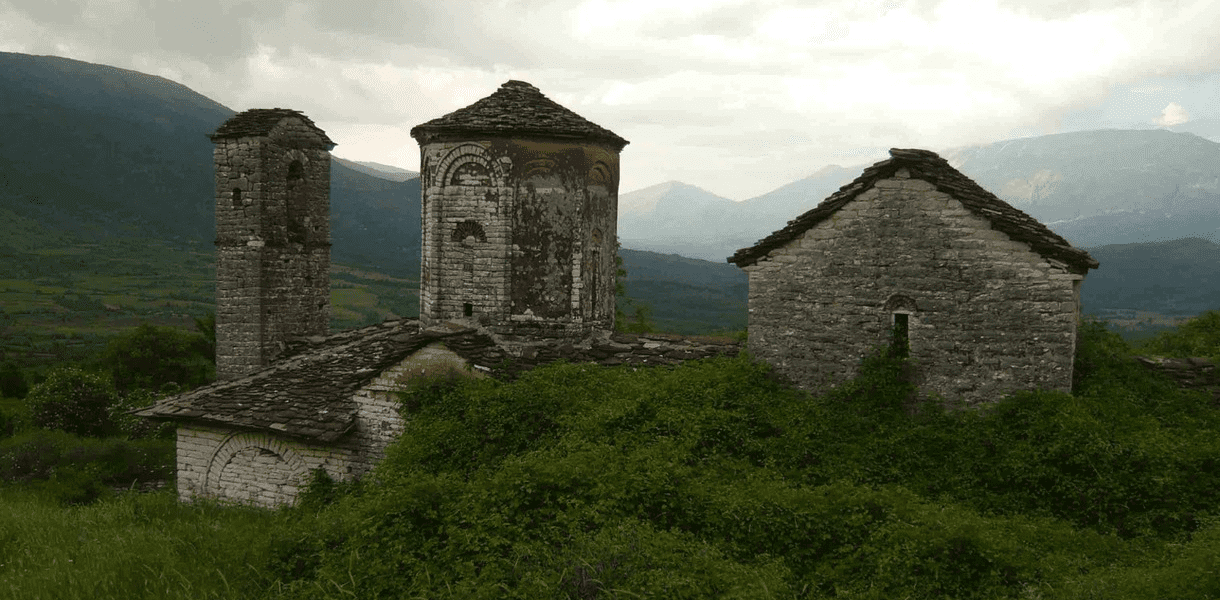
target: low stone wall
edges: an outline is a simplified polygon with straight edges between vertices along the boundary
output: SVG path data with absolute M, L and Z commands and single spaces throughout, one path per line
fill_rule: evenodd
M 1216 405 L 1220 407 L 1220 370 L 1214 362 L 1203 358 L 1157 358 L 1140 356 L 1135 359 L 1150 370 L 1164 375 L 1183 388 L 1207 391 L 1211 394 Z

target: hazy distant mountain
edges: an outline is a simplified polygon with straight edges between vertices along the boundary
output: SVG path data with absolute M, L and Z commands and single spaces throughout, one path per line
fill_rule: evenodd
M 0 120 L 5 126 L 0 140 L 0 245 L 19 249 L 60 239 L 146 238 L 211 242 L 215 238 L 212 142 L 206 137 L 235 112 L 170 80 L 133 71 L 56 57 L 0 53 Z M 370 267 L 396 269 L 419 264 L 419 180 L 399 183 L 361 173 L 336 160 L 332 167 L 332 221 L 333 257 L 340 262 L 359 262 Z
M 1104 315 L 1113 315 L 1120 311 L 1154 312 L 1166 315 L 1195 315 L 1208 310 L 1220 310 L 1220 244 L 1197 237 L 1160 242 L 1112 245 L 1087 249 L 1102 267 L 1089 273 L 1082 287 L 1082 306 L 1086 312 Z
M 1220 144 L 1189 133 L 1150 129 L 1089 131 L 1010 140 L 940 152 L 955 167 L 1004 200 L 1047 224 L 1074 244 L 1081 247 L 1175 239 L 1191 236 L 1216 239 L 1220 228 Z M 627 194 L 630 211 L 620 216 L 620 234 L 628 246 L 721 261 L 738 249 L 751 245 L 814 206 L 859 175 L 867 165 L 842 168 L 835 164 L 766 194 L 735 204 L 689 185 L 673 182 Z M 694 207 L 688 214 L 681 211 L 682 205 Z
M 1004 141 L 982 146 L 947 151 L 942 154 L 955 167 L 1009 203 L 1035 217 L 1079 247 L 1178 239 L 1193 236 L 1215 239 L 1220 227 L 1220 145 L 1193 134 L 1158 130 L 1103 130 L 1060 134 Z
M 721 249 L 734 243 L 724 237 L 736 229 L 733 223 L 737 203 L 692 185 L 671 181 L 619 196 L 618 236 L 624 247 L 668 254 L 672 253 L 701 258 L 718 257 Z
M 371 176 L 397 182 L 404 182 L 410 179 L 418 177 L 420 173 L 401 168 L 368 161 L 352 161 L 333 156 L 334 161 L 338 162 L 351 169 Z

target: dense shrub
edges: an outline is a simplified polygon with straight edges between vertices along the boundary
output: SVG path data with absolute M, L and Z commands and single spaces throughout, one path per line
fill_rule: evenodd
M 34 487 L 45 491 L 63 503 L 72 504 L 88 503 L 110 494 L 110 486 L 129 486 L 135 483 L 171 479 L 175 464 L 173 443 L 160 440 L 136 441 L 85 438 L 61 431 L 34 430 L 0 441 L 0 480 Z
M 7 398 L 24 398 L 28 392 L 29 388 L 28 383 L 22 370 L 10 360 L 0 365 L 0 397 Z
M 59 430 L 82 436 L 100 437 L 117 433 L 117 427 L 110 414 L 111 407 L 119 402 L 119 396 L 108 376 L 102 373 L 88 371 L 72 366 L 53 369 L 44 381 L 34 386 L 26 398 L 34 424 L 39 427 Z
M 1174 329 L 1160 333 L 1151 339 L 1140 344 L 1140 351 L 1152 354 L 1173 357 L 1208 357 L 1220 365 L 1220 310 L 1212 310 L 1204 313 L 1182 324 Z
M 1220 418 L 1207 402 L 1133 366 L 1128 347 L 1102 327 L 1082 327 L 1077 393 L 1020 392 L 980 410 L 941 410 L 939 405 L 914 406 L 908 361 L 878 353 L 863 362 L 860 377 L 818 398 L 787 388 L 747 357 L 696 362 L 670 369 L 558 364 L 525 373 L 515 382 L 445 380 L 418 387 L 403 400 L 407 430 L 382 463 L 358 485 L 316 484 L 299 525 L 277 536 L 271 572 L 285 583 L 283 597 L 761 597 L 956 598 L 1081 597 L 1103 589 L 1107 598 L 1208 597 L 1214 586 L 1182 582 L 1214 571 L 1218 512 L 1213 497 L 1220 484 Z
M 173 328 L 144 324 L 110 342 L 101 359 L 102 366 L 112 374 L 115 385 L 121 392 L 139 388 L 149 390 L 159 390 L 169 383 L 186 390 L 208 383 L 215 378 L 214 359 L 214 344 L 201 331 L 206 325 L 199 321 L 200 332 L 190 332 Z

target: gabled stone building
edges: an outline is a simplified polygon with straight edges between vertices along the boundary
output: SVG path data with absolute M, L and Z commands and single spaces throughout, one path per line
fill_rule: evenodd
M 891 149 L 890 158 L 868 167 L 858 178 L 766 238 L 727 259 L 749 272 L 749 350 L 799 385 L 812 390 L 843 383 L 855 374 L 862 358 L 878 347 L 891 346 L 913 359 L 913 377 L 922 392 L 952 402 L 976 403 L 996 400 L 1010 391 L 1036 388 L 1069 391 L 1071 386 L 1081 281 L 1099 263 L 1031 217 L 1000 200 L 929 151 Z
M 329 305 L 329 138 L 304 115 L 287 109 L 255 109 L 233 116 L 211 136 L 215 144 L 217 239 L 217 382 L 161 401 L 135 414 L 177 423 L 177 488 L 180 499 L 203 497 L 267 506 L 292 503 L 312 470 L 323 469 L 339 481 L 362 475 L 381 459 L 388 444 L 404 431 L 397 394 L 418 377 L 447 372 L 511 378 L 519 370 L 562 359 L 613 364 L 656 365 L 736 352 L 737 345 L 711 339 L 613 334 L 618 155 L 626 141 L 548 99 L 531 85 L 511 80 L 488 98 L 411 130 L 421 144 L 424 237 L 420 320 L 393 321 L 327 336 Z

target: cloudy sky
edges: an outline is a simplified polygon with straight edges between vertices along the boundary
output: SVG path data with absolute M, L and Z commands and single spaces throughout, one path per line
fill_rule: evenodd
M 1101 128 L 1174 128 L 1220 139 L 1220 3 L 1213 0 L 1019 0 L 671 1 L 407 0 L 0 0 L 0 51 L 60 56 L 152 73 L 181 83 L 233 109 L 285 107 L 304 111 L 338 143 L 335 155 L 418 170 L 418 146 L 407 133 L 412 126 L 471 104 L 510 79 L 528 80 L 552 99 L 631 141 L 623 153 L 620 193 L 672 180 L 684 181 L 737 201 L 752 198 L 832 164 L 859 165 L 882 159 L 890 146 L 942 150 L 1018 137 Z

